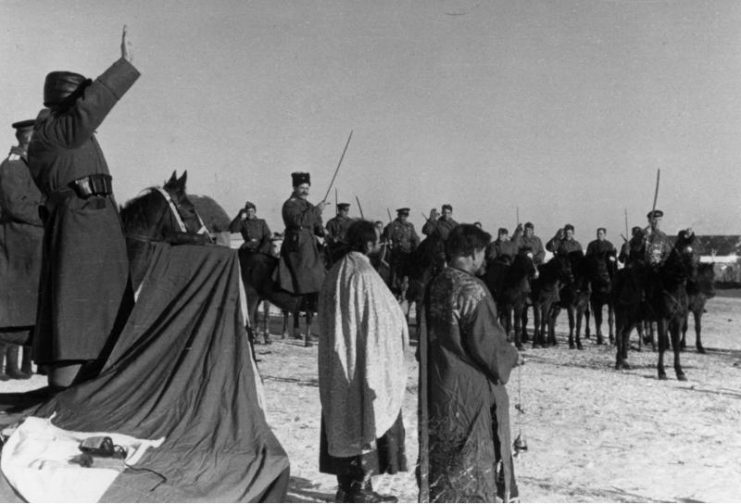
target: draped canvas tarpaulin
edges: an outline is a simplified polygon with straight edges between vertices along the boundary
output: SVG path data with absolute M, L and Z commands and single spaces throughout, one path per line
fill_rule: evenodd
M 186 245 L 174 246 L 153 242 L 151 265 L 145 277 L 138 300 L 99 377 L 68 389 L 28 414 L 47 418 L 56 412 L 53 422 L 57 427 L 78 431 L 111 431 L 145 439 L 166 438 L 161 446 L 147 452 L 136 466 L 145 470 L 124 471 L 103 496 L 104 501 L 284 501 L 288 483 L 289 465 L 286 453 L 268 426 L 260 403 L 261 387 L 239 310 L 239 269 L 236 251 L 220 247 Z

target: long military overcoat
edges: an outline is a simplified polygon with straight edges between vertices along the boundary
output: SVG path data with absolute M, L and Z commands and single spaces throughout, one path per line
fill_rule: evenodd
M 67 110 L 61 113 L 43 109 L 38 116 L 29 150 L 29 163 L 34 179 L 47 198 L 47 216 L 45 220 L 44 257 L 33 359 L 42 364 L 68 360 L 90 360 L 98 357 L 111 333 L 125 294 L 129 271 L 125 242 L 115 201 L 112 195 L 81 198 L 69 189 L 72 181 L 93 174 L 109 174 L 109 169 L 94 133 L 108 113 L 139 76 L 139 71 L 122 57 L 95 80 Z
M 25 155 L 21 149 L 14 147 L 9 156 L 0 166 L 0 328 L 13 328 L 34 326 L 36 317 L 37 301 L 41 263 L 41 250 L 43 235 L 43 227 L 39 214 L 39 207 L 43 199 L 42 194 L 32 180 Z
M 303 294 L 319 292 L 326 273 L 325 266 L 319 251 L 316 236 L 323 236 L 323 229 L 320 209 L 303 199 L 292 197 L 283 204 L 282 215 L 285 226 L 285 237 L 281 248 L 280 259 L 275 278 L 281 289 L 297 294 Z

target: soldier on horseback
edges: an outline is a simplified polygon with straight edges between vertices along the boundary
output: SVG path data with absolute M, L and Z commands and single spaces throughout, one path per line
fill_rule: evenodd
M 328 221 L 326 227 L 327 234 L 326 237 L 327 251 L 329 255 L 329 263 L 332 264 L 338 260 L 343 254 L 343 250 L 347 248 L 346 241 L 346 234 L 347 230 L 354 220 L 348 216 L 350 205 L 349 203 L 339 203 L 337 206 L 337 215 Z
M 546 249 L 557 255 L 567 255 L 571 252 L 578 251 L 583 251 L 581 244 L 576 240 L 574 238 L 574 226 L 570 224 L 566 224 L 563 228 L 559 229 L 554 237 L 546 243 Z
M 422 229 L 422 233 L 425 235 L 430 236 L 437 233 L 443 241 L 447 240 L 449 234 L 458 224 L 452 217 L 453 210 L 451 204 L 443 204 L 441 208 L 442 212 L 442 216 L 439 216 L 436 208 L 432 208 L 430 215 Z
M 545 258 L 545 250 L 540 238 L 534 234 L 534 226 L 532 222 L 525 222 L 523 233 L 519 241 L 520 249 L 528 248 L 533 254 L 533 260 L 536 266 L 542 264 Z
M 486 250 L 486 260 L 487 264 L 497 261 L 507 264 L 511 264 L 515 256 L 521 248 L 522 225 L 518 224 L 514 233 L 510 240 L 508 228 L 499 228 L 497 239 L 488 244 Z
M 306 294 L 319 292 L 325 275 L 325 269 L 317 241 L 317 237 L 322 237 L 324 233 L 321 214 L 328 203 L 322 201 L 315 206 L 307 201 L 310 189 L 310 174 L 302 172 L 292 172 L 293 192 L 290 198 L 283 203 L 282 214 L 285 226 L 285 237 L 281 250 L 279 264 L 273 279 L 279 284 L 280 289 L 296 294 Z
M 256 207 L 254 203 L 247 201 L 244 207 L 232 221 L 229 226 L 229 231 L 233 233 L 240 233 L 244 241 L 241 248 L 253 253 L 257 252 L 261 253 L 270 254 L 272 233 L 264 219 L 257 218 L 256 213 Z
M 413 224 L 407 220 L 411 209 L 405 207 L 397 209 L 397 218 L 386 226 L 383 231 L 382 240 L 386 240 L 389 244 L 391 252 L 390 261 L 391 278 L 390 285 L 391 290 L 396 293 L 400 291 L 404 276 L 408 274 L 409 265 L 412 255 L 419 245 L 420 241 Z

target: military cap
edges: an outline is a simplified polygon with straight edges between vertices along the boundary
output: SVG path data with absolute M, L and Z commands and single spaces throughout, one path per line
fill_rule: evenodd
M 509 234 L 508 229 L 503 227 L 500 227 L 498 230 L 498 235 L 507 234 Z
M 341 203 L 337 204 L 337 209 L 340 210 L 348 210 L 350 206 L 350 204 L 348 203 Z
M 396 210 L 398 215 L 409 215 L 410 211 L 410 208 L 404 207 Z
M 532 222 L 526 222 L 524 226 L 526 228 L 534 229 L 534 226 Z
M 606 228 L 604 227 L 598 227 L 596 231 L 598 231 L 596 232 L 603 231 L 606 235 Z
M 86 79 L 83 75 L 72 72 L 64 71 L 55 71 L 49 73 L 46 77 L 43 94 L 43 102 L 45 106 L 50 107 L 62 104 L 73 97 L 79 95 L 82 90 L 93 82 L 89 79 Z
M 651 219 L 652 218 L 658 218 L 663 217 L 663 211 L 657 209 L 649 212 L 648 211 L 647 218 Z
M 634 236 L 640 233 L 642 233 L 642 228 L 639 226 L 634 226 L 631 230 L 631 234 Z
M 444 204 L 443 203 L 442 208 L 443 211 L 447 209 L 451 211 L 452 213 L 453 209 L 452 206 L 449 204 Z
M 13 128 L 18 130 L 25 129 L 33 127 L 35 123 L 35 119 L 31 119 L 29 120 L 25 120 L 16 122 L 11 125 Z
M 574 226 L 571 224 L 566 224 L 564 227 L 564 231 L 568 231 L 569 230 L 574 231 Z
M 310 178 L 310 174 L 305 172 L 294 172 L 290 175 L 292 176 L 293 186 L 298 186 L 305 183 L 310 185 L 311 183 Z
M 250 201 L 246 201 L 245 204 L 244 208 L 247 209 L 251 208 L 252 209 L 256 211 L 256 207 L 255 204 Z

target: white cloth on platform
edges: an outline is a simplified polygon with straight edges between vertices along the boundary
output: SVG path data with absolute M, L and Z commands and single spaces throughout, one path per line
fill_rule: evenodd
M 119 470 L 107 468 L 85 467 L 69 462 L 74 457 L 80 454 L 79 446 L 82 441 L 92 436 L 109 436 L 115 445 L 122 446 L 127 452 L 126 465 L 136 464 L 148 448 L 161 446 L 164 438 L 152 441 L 115 433 L 103 433 L 77 432 L 61 429 L 53 425 L 50 418 L 27 417 L 12 433 L 3 446 L 0 461 L 0 468 L 8 481 L 23 499 L 29 502 L 97 502 L 119 474 Z

